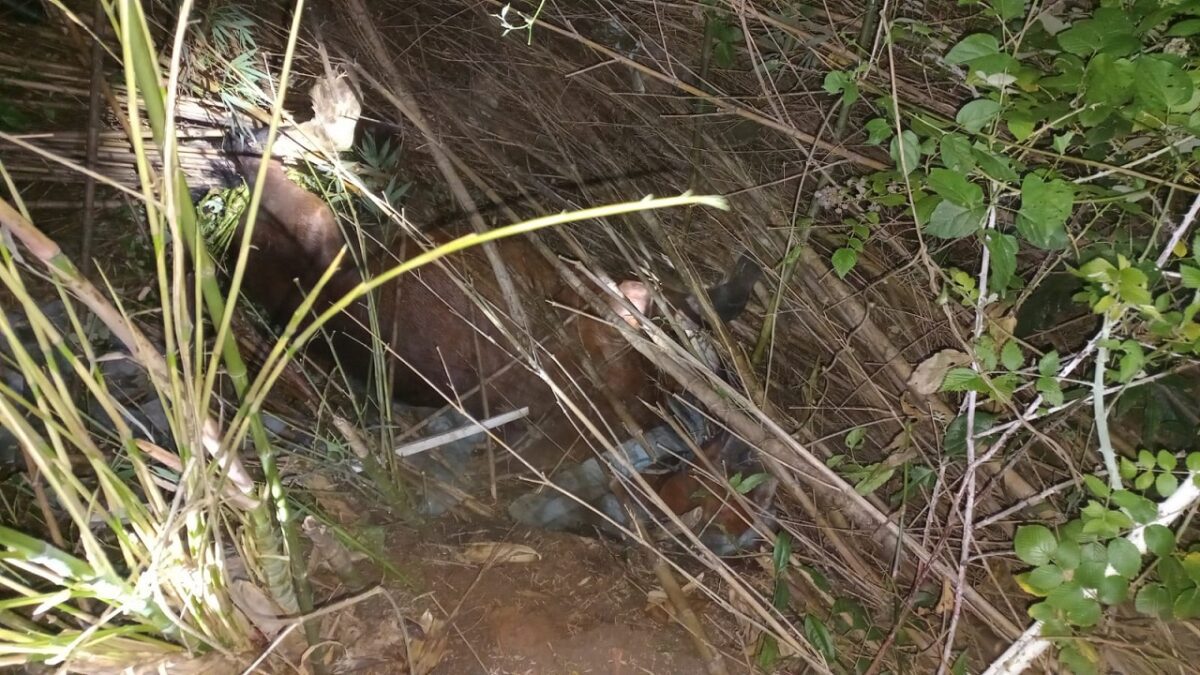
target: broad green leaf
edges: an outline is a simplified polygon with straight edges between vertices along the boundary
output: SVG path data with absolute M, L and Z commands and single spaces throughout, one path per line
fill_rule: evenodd
M 1138 523 L 1145 523 L 1154 520 L 1157 516 L 1157 507 L 1154 502 L 1142 496 L 1126 490 L 1120 490 L 1113 493 L 1112 500 L 1115 505 L 1128 511 L 1130 516 Z
M 1138 452 L 1138 464 L 1145 469 L 1153 469 L 1157 464 L 1157 457 L 1148 450 L 1143 449 Z
M 1014 546 L 1017 556 L 1025 563 L 1034 566 L 1046 565 L 1050 560 L 1058 545 L 1057 538 L 1049 529 L 1042 525 L 1031 525 L 1019 526 L 1014 539 Z
M 1060 358 L 1057 351 L 1050 351 L 1039 360 L 1038 370 L 1040 375 L 1047 376 L 1052 376 L 1056 375 L 1060 366 Z
M 1045 180 L 1033 173 L 1028 173 L 1024 178 L 1021 191 L 1022 201 L 1016 222 L 1018 230 L 1032 245 L 1045 250 L 1056 250 L 1064 247 L 1070 242 L 1064 225 L 1071 214 L 1074 202 L 1074 190 L 1072 185 L 1060 179 Z
M 1065 52 L 1080 56 L 1088 55 L 1102 46 L 1099 38 L 1098 31 L 1091 25 L 1089 21 L 1085 20 L 1066 30 L 1059 33 L 1057 37 L 1059 45 Z
M 1116 538 L 1109 542 L 1107 548 L 1109 565 L 1121 576 L 1127 579 L 1131 579 L 1136 576 L 1141 567 L 1141 555 L 1136 546 L 1124 538 Z
M 998 232 L 994 230 L 988 230 L 986 240 L 986 244 L 989 250 L 992 280 L 991 284 L 994 290 L 1001 293 L 1008 287 L 1015 273 L 1017 264 L 1017 254 L 1019 245 L 1015 236 Z
M 1200 584 L 1200 551 L 1193 551 L 1186 554 L 1180 561 L 1181 564 L 1188 578 L 1195 584 Z
M 1158 577 L 1173 594 L 1195 584 L 1189 576 L 1178 558 L 1170 556 L 1159 560 L 1157 567 Z
M 1083 477 L 1085 485 L 1094 496 L 1101 499 L 1107 498 L 1111 492 L 1108 486 L 1096 476 L 1089 474 Z
M 1117 282 L 1117 291 L 1123 301 L 1128 303 L 1141 306 L 1152 305 L 1152 298 L 1148 289 L 1148 280 L 1144 272 L 1134 267 L 1127 267 L 1119 271 Z
M 755 473 L 740 481 L 735 487 L 736 491 L 740 494 L 747 495 L 753 490 L 764 482 L 769 478 L 769 474 L 763 473 Z
M 948 169 L 936 168 L 929 173 L 928 186 L 938 194 L 947 200 L 961 207 L 970 208 L 981 205 L 983 201 L 982 189 L 977 185 L 968 181 L 963 174 Z
M 1014 110 L 1006 116 L 1005 121 L 1011 134 L 1019 142 L 1023 141 L 1031 136 L 1035 127 L 1035 121 L 1032 115 L 1025 111 Z
M 1200 290 L 1200 268 L 1194 267 L 1186 264 L 1180 266 L 1181 283 L 1186 288 L 1196 290 Z
M 981 335 L 974 347 L 975 355 L 983 370 L 988 371 L 995 371 L 999 362 L 999 357 L 996 348 L 995 341 L 990 335 Z
M 1016 73 L 1022 68 L 1020 62 L 1004 52 L 992 55 L 981 57 L 970 62 L 970 73 L 973 78 L 977 78 L 987 85 L 996 88 L 1004 88 L 1018 81 Z
M 920 140 L 912 130 L 904 130 L 899 136 L 893 137 L 890 146 L 890 155 L 897 168 L 902 171 L 910 173 L 918 167 L 920 162 Z
M 1200 588 L 1193 587 L 1185 590 L 1176 597 L 1173 606 L 1173 612 L 1175 616 L 1180 619 L 1191 619 L 1200 617 Z
M 886 119 L 880 118 L 874 118 L 866 123 L 865 128 L 868 133 L 867 145 L 878 145 L 892 136 L 893 132 L 892 126 Z
M 1047 602 L 1039 602 L 1029 607 L 1027 612 L 1032 619 L 1039 621 L 1045 622 L 1054 618 L 1055 614 L 1054 608 Z
M 1084 75 L 1083 87 L 1084 99 L 1087 103 L 1109 106 L 1120 106 L 1134 96 L 1135 65 L 1126 59 L 1118 59 L 1108 54 L 1101 53 L 1092 58 Z
M 961 457 L 965 455 L 967 450 L 967 416 L 965 413 L 958 416 L 947 426 L 943 441 L 944 451 L 948 457 Z M 990 429 L 996 423 L 997 415 L 977 410 L 975 414 L 974 429 L 976 436 Z
M 1016 371 L 1020 369 L 1024 362 L 1024 356 L 1018 343 L 1014 340 L 1009 340 L 1004 345 L 1001 351 L 1001 361 L 1005 368 L 1010 371 Z
M 1084 561 L 1079 565 L 1074 574 L 1073 579 L 1085 588 L 1097 588 L 1101 584 L 1106 577 L 1107 564 L 1103 562 L 1089 561 Z
M 956 122 L 972 133 L 978 133 L 996 118 L 1001 108 L 1000 104 L 989 99 L 975 99 L 961 108 L 956 116 Z
M 957 239 L 975 233 L 981 229 L 987 213 L 986 208 L 982 206 L 969 209 L 957 205 L 949 201 L 943 200 L 937 205 L 925 226 L 925 232 L 930 235 L 945 239 Z
M 1126 457 L 1123 456 L 1119 458 L 1119 475 L 1124 480 L 1132 480 L 1137 474 L 1137 468 L 1135 464 Z
M 1064 613 L 1071 623 L 1081 626 L 1091 626 L 1098 620 L 1100 613 L 1100 607 L 1098 603 L 1086 595 L 1077 583 L 1064 583 L 1052 591 L 1047 595 L 1046 602 L 1053 607 Z
M 1165 471 L 1174 471 L 1178 465 L 1178 461 L 1175 455 L 1166 450 L 1160 450 L 1156 456 L 1156 463 L 1159 468 Z M 1140 348 L 1140 345 L 1136 345 Z
M 1171 595 L 1167 588 L 1161 584 L 1149 584 L 1141 589 L 1137 594 L 1135 601 L 1135 608 L 1141 613 L 1152 617 L 1164 619 L 1170 618 L 1172 611 L 1172 600 Z
M 847 84 L 852 81 L 851 75 L 843 71 L 831 71 L 826 74 L 823 83 L 823 88 L 827 93 L 834 94 L 842 92 Z
M 1129 587 L 1129 583 L 1126 579 L 1119 576 L 1108 576 L 1100 582 L 1097 588 L 1097 598 L 1103 603 L 1107 605 L 1116 605 L 1122 603 L 1127 599 Z
M 992 6 L 1001 20 L 1006 22 L 1021 16 L 1025 15 L 1025 0 L 991 0 Z
M 804 624 L 805 636 L 811 645 L 820 652 L 827 662 L 832 663 L 836 661 L 836 645 L 826 625 L 816 616 L 810 614 L 805 617 Z
M 1102 51 L 1122 54 L 1137 48 L 1137 42 L 1133 35 L 1134 27 L 1124 11 L 1110 7 L 1101 7 L 1092 14 L 1092 18 L 1076 22 L 1072 27 L 1059 33 L 1056 37 L 1061 48 L 1066 52 L 1082 56 L 1097 51 Z
M 1036 384 L 1037 391 L 1042 395 L 1046 403 L 1052 406 L 1059 406 L 1063 404 L 1064 396 L 1059 381 L 1052 377 L 1042 376 L 1037 379 Z
M 858 426 L 851 430 L 847 435 L 845 441 L 846 447 L 852 450 L 858 448 L 862 443 L 865 438 L 866 432 L 866 427 Z
M 1075 136 L 1075 132 L 1068 130 L 1067 132 L 1054 136 L 1052 142 L 1052 147 L 1060 154 L 1066 154 L 1071 140 Z
M 844 279 L 853 268 L 857 262 L 858 256 L 857 252 L 851 248 L 839 248 L 833 255 L 831 261 L 835 272 L 840 278 Z
M 1144 532 L 1147 549 L 1155 555 L 1161 558 L 1172 555 L 1175 549 L 1175 537 L 1173 531 L 1168 527 L 1158 524 L 1148 525 Z
M 1036 568 L 1030 572 L 1026 578 L 1027 584 L 1040 595 L 1044 596 L 1063 583 L 1064 577 L 1063 570 L 1053 563 L 1050 563 Z
M 1135 66 L 1134 91 L 1138 101 L 1153 111 L 1160 111 L 1172 106 L 1184 104 L 1192 97 L 1193 84 L 1189 75 L 1173 63 L 1163 58 L 1146 55 L 1137 59 Z
M 973 147 L 973 153 L 982 171 L 990 177 L 1000 182 L 1015 182 L 1019 176 L 1013 168 L 1010 158 L 1000 155 L 980 146 Z
M 773 551 L 773 565 L 776 575 L 781 574 L 788 566 L 792 549 L 791 542 L 791 535 L 786 531 L 781 531 L 775 540 Z
M 943 164 L 951 170 L 965 175 L 975 168 L 976 162 L 972 149 L 971 144 L 967 138 L 959 134 L 949 133 L 942 137 L 940 144 L 940 153 Z
M 1081 545 L 1081 559 L 1086 562 L 1095 562 L 1107 565 L 1107 558 L 1108 554 L 1105 546 L 1097 542 L 1091 542 Z M 1102 512 L 1104 510 L 1103 506 L 1095 502 L 1089 502 L 1089 506 L 1094 503 Z
M 1059 74 L 1041 78 L 1038 83 L 1039 87 L 1052 91 L 1060 91 L 1073 95 L 1079 89 L 1085 69 L 1085 62 L 1077 56 L 1070 54 L 1061 54 L 1054 59 L 1052 72 Z
M 1078 267 L 1077 275 L 1092 282 L 1108 282 L 1115 278 L 1116 268 L 1110 261 L 1102 257 L 1097 257 L 1091 259 Z
M 945 59 L 948 64 L 955 65 L 965 64 L 978 58 L 999 53 L 999 43 L 997 38 L 990 34 L 982 33 L 969 35 L 953 47 L 947 54 Z
M 1188 471 L 1195 473 L 1200 473 L 1200 452 L 1192 452 L 1187 455 L 1185 462 Z
M 1067 570 L 1074 570 L 1080 565 L 1082 552 L 1080 545 L 1076 542 L 1069 539 L 1065 535 L 1060 541 L 1058 547 L 1052 556 L 1052 560 L 1062 569 Z
M 849 106 L 856 102 L 859 96 L 859 92 L 858 85 L 852 74 L 842 71 L 832 71 L 827 73 L 823 83 L 823 89 L 827 92 L 832 94 L 841 92 L 843 99 L 843 104 Z
M 1169 37 L 1188 37 L 1200 33 L 1200 19 L 1193 18 L 1180 21 L 1171 26 L 1165 34 Z
M 1144 353 L 1141 348 L 1137 343 L 1133 343 L 1133 347 L 1124 352 L 1119 362 L 1117 381 L 1123 383 L 1127 383 L 1141 370 L 1144 365 L 1145 361 Z
M 1008 402 L 1012 398 L 1012 394 L 1021 383 L 1020 377 L 1015 373 L 1008 373 L 1000 376 L 991 378 L 989 382 L 990 386 L 987 393 L 994 399 L 1004 403 Z
M 885 467 L 879 463 L 869 474 L 855 485 L 855 490 L 858 494 L 865 495 L 869 495 L 889 481 L 895 472 L 895 468 Z
M 1165 498 L 1171 496 L 1178 488 L 1178 480 L 1173 474 L 1164 472 L 1157 475 L 1155 481 L 1155 488 L 1159 495 Z

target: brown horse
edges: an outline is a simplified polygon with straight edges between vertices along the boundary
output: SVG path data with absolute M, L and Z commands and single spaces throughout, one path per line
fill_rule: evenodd
M 505 303 L 486 257 L 475 248 L 449 257 L 446 267 L 434 263 L 398 277 L 380 289 L 375 307 L 380 339 L 392 357 L 391 391 L 397 401 L 417 405 L 442 405 L 446 400 L 458 401 L 471 416 L 483 415 L 481 388 L 493 413 L 528 406 L 532 417 L 554 410 L 556 397 L 544 380 L 515 361 L 504 333 L 470 295 L 474 294 L 510 332 L 517 328 L 502 315 Z M 583 300 L 563 282 L 557 270 L 523 237 L 499 239 L 495 245 L 519 287 L 531 332 L 545 349 L 538 360 L 556 382 L 576 382 L 605 411 L 604 400 L 625 402 L 638 425 L 650 422 L 650 410 L 636 402 L 657 400 L 657 371 L 608 323 L 568 309 L 585 307 Z M 281 163 L 273 158 L 268 164 L 242 291 L 277 324 L 286 323 L 334 259 L 345 242 L 334 215 L 325 201 L 288 179 Z M 327 323 L 329 351 L 318 337 L 314 344 L 356 379 L 367 378 L 373 362 L 368 305 L 360 300 Z M 747 256 L 743 256 L 729 281 L 707 291 L 720 319 L 729 320 L 741 313 L 762 270 Z M 354 288 L 363 278 L 349 261 L 336 272 L 315 303 L 318 312 Z M 423 250 L 415 241 L 405 240 L 392 255 L 372 255 L 366 267 L 373 272 L 413 257 Z M 624 281 L 617 287 L 637 310 L 648 317 L 652 311 L 649 291 L 642 282 Z M 262 158 L 245 152 L 237 157 L 238 171 L 253 186 Z M 677 303 L 683 315 L 702 326 L 695 298 L 685 298 Z M 609 304 L 636 326 L 626 306 L 613 298 Z M 454 238 L 439 232 L 431 237 L 435 245 Z M 450 270 L 451 265 L 461 277 L 461 286 Z M 585 375 L 589 370 L 599 377 L 593 381 Z

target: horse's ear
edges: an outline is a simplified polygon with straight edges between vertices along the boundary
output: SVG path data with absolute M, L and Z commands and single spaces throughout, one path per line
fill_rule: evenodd
M 618 292 L 641 314 L 646 316 L 649 312 L 652 294 L 649 287 L 643 282 L 634 280 L 621 281 L 617 286 Z M 637 317 L 628 311 L 624 305 L 615 301 L 610 301 L 610 304 L 620 317 L 636 329 L 639 324 Z
M 707 289 L 708 297 L 719 319 L 723 322 L 731 321 L 740 315 L 748 304 L 754 286 L 761 277 L 763 272 L 761 267 L 749 252 L 743 252 L 726 281 Z M 700 304 L 694 295 L 689 295 L 686 300 L 682 309 L 688 318 L 700 325 L 706 325 Z

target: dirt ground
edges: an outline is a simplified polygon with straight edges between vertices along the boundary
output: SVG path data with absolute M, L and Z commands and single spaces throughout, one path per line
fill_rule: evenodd
M 385 537 L 391 563 L 413 578 L 410 584 L 387 583 L 390 598 L 376 596 L 329 621 L 325 632 L 339 643 L 333 671 L 377 674 L 410 672 L 406 656 L 421 656 L 424 646 L 405 650 L 404 635 L 415 642 L 427 636 L 414 620 L 428 609 L 434 618 L 453 617 L 446 626 L 446 640 L 432 675 L 520 675 L 542 673 L 628 675 L 701 673 L 706 670 L 685 630 L 661 612 L 648 611 L 648 593 L 658 585 L 642 558 L 627 558 L 626 548 L 600 540 L 568 534 L 514 529 L 443 520 L 421 530 L 394 530 Z M 528 547 L 539 555 L 536 560 L 488 565 L 462 561 L 462 552 L 477 542 L 500 542 Z M 734 632 L 712 623 L 713 612 L 704 616 L 711 639 L 727 640 Z M 749 667 L 726 658 L 731 672 L 750 672 Z M 693 597 L 693 608 L 703 613 L 703 602 Z M 725 652 L 729 658 L 737 649 L 726 643 Z

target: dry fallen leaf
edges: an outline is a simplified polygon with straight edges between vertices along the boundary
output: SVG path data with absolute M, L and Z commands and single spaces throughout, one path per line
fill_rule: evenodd
M 922 396 L 928 396 L 938 392 L 947 372 L 953 368 L 970 362 L 970 357 L 960 350 L 944 349 L 932 355 L 914 369 L 908 381 L 908 387 L 915 393 Z
M 434 618 L 427 609 L 420 619 L 419 624 L 423 635 L 410 640 L 408 657 L 412 668 L 412 675 L 425 675 L 438 666 L 444 657 L 447 644 L 447 639 L 444 621 Z
M 942 588 L 938 603 L 933 610 L 937 613 L 943 615 L 952 610 L 954 605 L 955 596 L 952 585 L 948 579 L 943 578 L 942 583 Z
M 301 479 L 308 493 L 315 497 L 322 510 L 337 522 L 346 525 L 359 522 L 362 516 L 361 511 L 337 496 L 339 491 L 329 478 L 319 473 L 313 472 L 306 475 Z
M 245 616 L 268 639 L 273 639 L 289 624 L 289 620 L 284 617 L 285 613 L 278 604 L 256 585 L 244 579 L 235 579 L 230 584 L 230 595 L 234 604 Z
M 359 585 L 358 575 L 354 570 L 354 562 L 368 558 L 360 551 L 351 551 L 324 525 L 310 515 L 305 517 L 300 527 L 313 543 L 313 550 L 308 559 L 308 572 L 312 573 L 319 565 L 324 564 L 345 582 L 354 587 Z
M 541 555 L 530 547 L 524 545 L 501 542 L 476 542 L 468 545 L 458 552 L 458 558 L 464 562 L 476 564 L 483 564 L 491 562 L 492 564 L 515 563 L 521 564 L 534 562 L 541 559 Z
M 1002 316 L 988 316 L 988 321 L 987 332 L 996 342 L 997 346 L 1000 346 L 1015 335 L 1017 320 L 1016 315 L 1006 315 Z
M 645 610 L 650 617 L 664 624 L 674 623 L 676 619 L 676 611 L 665 592 L 659 587 L 655 587 L 647 593 L 647 602 Z M 703 584 L 703 573 L 695 579 L 687 583 L 681 589 L 685 597 L 691 597 L 696 589 Z M 696 604 L 697 598 L 693 598 L 690 602 L 694 611 L 700 611 Z M 703 602 L 704 595 L 697 599 Z

